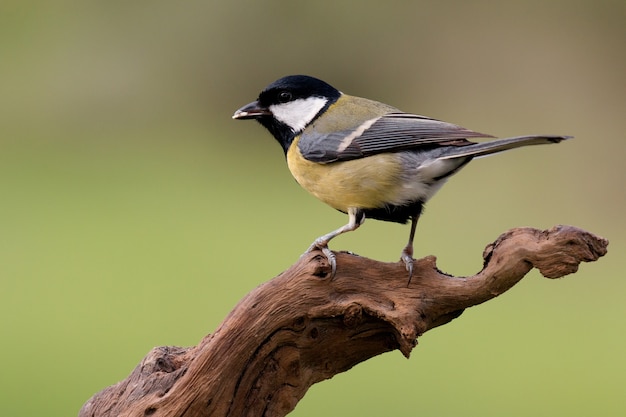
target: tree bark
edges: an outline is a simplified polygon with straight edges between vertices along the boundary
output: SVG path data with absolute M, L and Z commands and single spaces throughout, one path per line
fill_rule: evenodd
M 433 255 L 414 262 L 414 274 L 410 283 L 403 263 L 383 263 L 346 253 L 337 253 L 337 275 L 331 279 L 329 264 L 319 252 L 307 254 L 285 272 L 258 287 L 243 298 L 213 334 L 206 336 L 195 348 L 157 347 L 146 356 L 127 379 L 96 394 L 81 409 L 79 416 L 194 416 L 284 416 L 293 409 L 312 384 L 326 379 L 376 355 L 396 349 L 408 357 L 422 333 L 455 319 L 467 308 L 484 302 L 508 290 L 535 266 L 545 278 L 558 278 L 577 271 L 580 262 L 595 261 L 606 253 L 607 240 L 572 226 L 558 226 L 546 231 L 529 228 L 512 229 L 487 246 L 483 254 L 484 264 L 483 270 L 471 277 L 453 277 L 438 270 Z

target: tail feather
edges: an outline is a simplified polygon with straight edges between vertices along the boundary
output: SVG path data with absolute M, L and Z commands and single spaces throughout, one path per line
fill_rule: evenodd
M 557 143 L 572 138 L 572 136 L 542 135 L 534 135 L 532 136 L 523 136 L 500 139 L 486 142 L 478 143 L 460 147 L 451 147 L 441 156 L 437 159 L 441 160 L 461 158 L 470 156 L 475 157 L 485 156 L 496 153 L 519 147 L 534 145 Z

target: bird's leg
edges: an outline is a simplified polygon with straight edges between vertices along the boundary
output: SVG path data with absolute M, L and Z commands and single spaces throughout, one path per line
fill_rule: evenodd
M 407 244 L 403 250 L 401 254 L 401 259 L 405 264 L 407 270 L 409 274 L 409 284 L 410 284 L 413 272 L 413 242 L 415 234 L 417 222 L 419 218 L 419 215 L 412 215 L 411 218 L 411 227 L 409 239 Z
M 331 267 L 331 279 L 335 276 L 336 270 L 336 261 L 334 253 L 327 247 L 330 240 L 343 233 L 356 230 L 365 221 L 365 217 L 362 211 L 355 208 L 348 208 L 349 221 L 348 224 L 317 238 L 311 245 L 304 254 L 306 254 L 318 249 L 326 256 Z

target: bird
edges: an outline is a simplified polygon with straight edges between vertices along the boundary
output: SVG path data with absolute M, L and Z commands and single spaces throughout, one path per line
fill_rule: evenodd
M 363 224 L 366 218 L 404 224 L 411 222 L 409 238 L 401 253 L 401 258 L 409 275 L 409 283 L 413 273 L 413 245 L 417 223 L 425 204 L 449 179 L 474 158 L 524 146 L 557 143 L 572 137 L 556 135 L 529 135 L 475 142 L 469 139 L 495 137 L 453 124 L 417 114 L 406 113 L 392 106 L 372 100 L 346 94 L 320 79 L 305 75 L 289 75 L 274 81 L 261 91 L 256 100 L 236 110 L 231 118 L 239 120 L 254 119 L 269 131 L 282 147 L 289 170 L 299 185 L 327 205 L 348 215 L 348 223 L 315 239 L 304 254 L 319 250 L 327 257 L 333 278 L 337 270 L 336 256 L 328 247 L 329 241 L 341 234 L 355 230 Z

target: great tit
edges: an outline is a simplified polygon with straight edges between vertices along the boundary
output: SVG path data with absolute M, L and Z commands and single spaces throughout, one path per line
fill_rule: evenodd
M 232 119 L 255 119 L 271 133 L 283 148 L 290 171 L 300 185 L 320 200 L 349 216 L 347 224 L 316 239 L 305 253 L 320 249 L 328 259 L 333 277 L 336 271 L 335 255 L 328 247 L 329 241 L 340 234 L 357 229 L 367 218 L 402 223 L 411 222 L 409 241 L 400 254 L 411 279 L 413 269 L 413 243 L 417 221 L 425 204 L 446 181 L 474 158 L 528 145 L 557 143 L 571 137 L 567 136 L 539 135 L 506 138 L 480 143 L 472 142 L 467 138 L 492 138 L 493 136 L 469 130 L 460 126 L 423 116 L 403 112 L 389 105 L 343 93 L 321 80 L 306 75 L 290 75 L 273 82 L 260 93 L 257 100 L 238 109 Z

